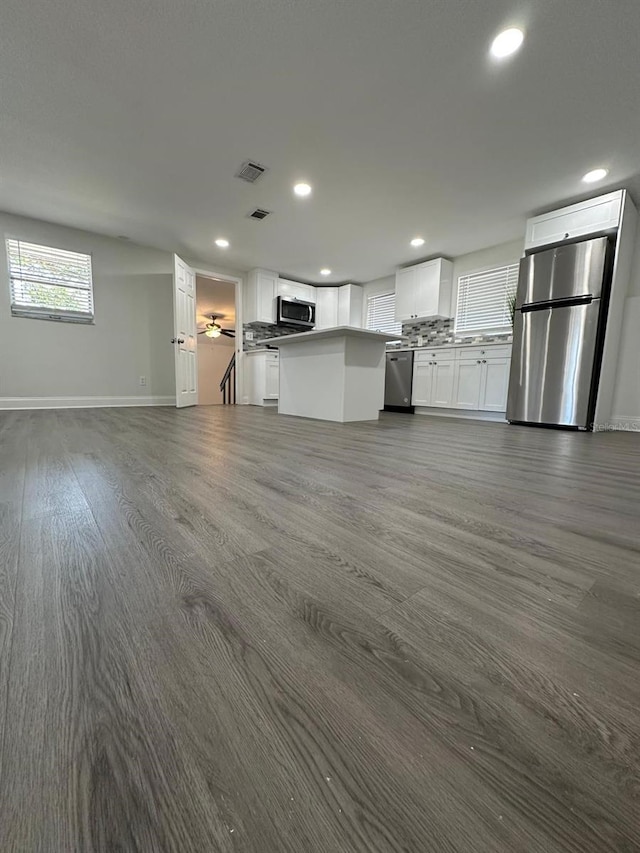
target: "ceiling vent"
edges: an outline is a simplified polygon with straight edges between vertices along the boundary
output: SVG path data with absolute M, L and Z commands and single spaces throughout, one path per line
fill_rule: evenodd
M 259 220 L 263 220 L 271 214 L 271 211 L 259 208 L 257 208 L 248 214 L 248 218 Z
M 240 178 L 245 181 L 251 183 L 255 183 L 267 170 L 267 168 L 253 161 L 245 161 L 236 174 L 236 177 Z

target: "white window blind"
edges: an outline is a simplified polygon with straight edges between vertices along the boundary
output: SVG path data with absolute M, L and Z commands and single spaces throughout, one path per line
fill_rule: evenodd
M 458 279 L 458 289 L 455 328 L 456 332 L 472 333 L 486 331 L 503 331 L 511 329 L 511 316 L 510 299 L 516 292 L 518 278 L 519 264 L 514 264 L 463 276 Z
M 367 329 L 377 331 L 385 332 L 391 334 L 396 334 L 400 337 L 402 331 L 402 327 L 401 323 L 395 320 L 395 293 L 387 293 L 389 294 L 377 295 L 368 297 L 367 304 Z
M 8 256 L 11 296 L 11 310 L 13 315 L 79 322 L 93 322 L 93 298 L 91 256 L 12 239 L 8 239 L 6 243 Z

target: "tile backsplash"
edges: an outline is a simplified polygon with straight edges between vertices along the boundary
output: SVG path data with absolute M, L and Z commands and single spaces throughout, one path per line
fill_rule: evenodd
M 511 333 L 470 336 L 456 336 L 454 328 L 454 318 L 440 318 L 432 320 L 414 321 L 402 324 L 402 330 L 403 340 L 401 346 L 417 347 L 422 346 L 430 347 L 458 343 L 467 343 L 510 342 L 512 338 Z
M 258 322 L 243 324 L 243 351 L 247 351 L 264 345 L 260 345 L 256 342 L 262 339 L 275 338 L 301 332 L 301 327 L 280 325 Z M 246 335 L 247 331 L 253 332 L 253 340 L 247 340 Z

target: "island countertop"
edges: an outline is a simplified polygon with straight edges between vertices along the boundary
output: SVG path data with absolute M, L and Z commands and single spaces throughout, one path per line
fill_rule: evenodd
M 298 343 L 319 341 L 323 339 L 346 336 L 364 338 L 373 341 L 385 342 L 397 339 L 397 335 L 379 332 L 351 326 L 339 326 L 320 330 L 316 330 L 256 341 L 258 345 L 268 344 L 273 347 L 280 347 Z

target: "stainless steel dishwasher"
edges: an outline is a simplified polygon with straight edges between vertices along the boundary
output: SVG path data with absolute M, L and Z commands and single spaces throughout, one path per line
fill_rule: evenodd
M 388 351 L 386 355 L 384 410 L 399 412 L 414 413 L 414 408 L 411 404 L 413 372 L 413 361 L 414 355 L 413 351 Z

